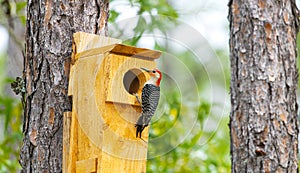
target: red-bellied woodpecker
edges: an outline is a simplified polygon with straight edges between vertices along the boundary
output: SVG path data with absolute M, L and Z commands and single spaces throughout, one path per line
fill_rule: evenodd
M 160 93 L 160 84 L 162 77 L 162 73 L 157 69 L 150 70 L 143 68 L 141 68 L 150 74 L 150 78 L 145 84 L 142 90 L 142 97 L 141 95 L 142 100 L 141 104 L 142 108 L 142 113 L 138 120 L 137 121 L 135 126 L 136 128 L 136 137 L 140 137 L 141 138 L 142 131 L 143 131 L 145 127 L 147 127 L 150 122 L 150 121 L 156 110 L 159 101 Z M 138 101 L 140 102 L 138 98 L 137 96 Z

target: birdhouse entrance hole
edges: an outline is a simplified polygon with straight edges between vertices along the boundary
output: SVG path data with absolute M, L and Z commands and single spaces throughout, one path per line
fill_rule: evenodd
M 124 86 L 126 91 L 131 94 L 138 93 L 140 93 L 144 83 L 146 82 L 146 77 L 143 72 L 139 69 L 130 69 L 124 74 L 123 81 Z

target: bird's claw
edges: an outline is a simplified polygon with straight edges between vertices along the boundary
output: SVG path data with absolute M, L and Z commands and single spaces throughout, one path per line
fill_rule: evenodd
M 133 93 L 133 94 L 136 98 L 139 104 L 141 104 L 141 101 L 140 101 L 138 93 Z

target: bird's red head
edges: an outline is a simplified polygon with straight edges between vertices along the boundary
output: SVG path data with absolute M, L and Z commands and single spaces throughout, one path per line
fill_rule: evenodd
M 156 85 L 156 86 L 160 86 L 161 78 L 162 80 L 162 75 L 161 71 L 156 68 L 152 70 L 149 70 L 145 68 L 141 68 L 144 70 L 149 73 L 152 79 L 152 81 L 150 78 L 151 82 L 152 83 Z
M 155 76 L 156 76 L 157 80 L 156 82 L 157 86 L 160 86 L 161 78 L 162 80 L 162 75 L 161 71 L 156 68 L 152 71 Z M 154 73 L 154 71 L 155 71 L 155 72 Z M 158 74 L 160 75 L 157 75 Z

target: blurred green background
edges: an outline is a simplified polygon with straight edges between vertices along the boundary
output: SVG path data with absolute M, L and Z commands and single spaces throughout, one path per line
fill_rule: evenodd
M 163 52 L 162 56 L 158 61 L 158 65 L 164 74 L 162 85 L 162 94 L 159 106 L 151 125 L 149 141 L 147 172 L 181 173 L 190 172 L 230 172 L 230 144 L 228 124 L 230 107 L 229 94 L 230 70 L 229 65 L 228 40 L 227 1 L 199 0 L 186 1 L 182 0 L 156 0 L 152 1 L 132 0 L 110 0 L 109 36 L 122 39 L 125 44 L 159 50 Z M 18 161 L 19 156 L 18 152 L 22 142 L 22 109 L 20 96 L 15 96 L 10 88 L 10 83 L 18 76 L 22 76 L 22 52 L 24 48 L 24 36 L 26 1 L 0 0 L 0 35 L 1 39 L 0 46 L 0 172 L 17 172 L 20 168 Z M 5 39 L 9 34 L 9 40 Z

